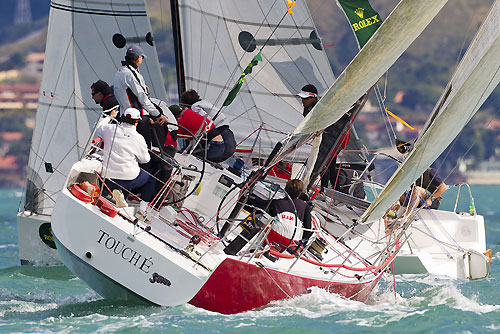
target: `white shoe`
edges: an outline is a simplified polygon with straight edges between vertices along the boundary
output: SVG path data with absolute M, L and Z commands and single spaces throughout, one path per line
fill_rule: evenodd
M 144 222 L 148 222 L 151 221 L 153 213 L 152 207 L 148 209 L 150 203 L 141 200 L 139 207 L 139 209 L 136 213 L 136 218 L 138 218 L 144 221 Z
M 118 189 L 114 189 L 112 192 L 114 200 L 115 200 L 116 204 L 116 206 L 120 208 L 127 207 L 128 207 L 128 203 L 126 201 L 122 192 Z

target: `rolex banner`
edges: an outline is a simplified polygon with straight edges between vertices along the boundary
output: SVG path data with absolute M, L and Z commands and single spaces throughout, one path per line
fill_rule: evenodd
M 337 0 L 349 21 L 358 41 L 358 44 L 361 49 L 371 37 L 382 23 L 382 21 L 379 14 L 373 10 L 368 0 Z

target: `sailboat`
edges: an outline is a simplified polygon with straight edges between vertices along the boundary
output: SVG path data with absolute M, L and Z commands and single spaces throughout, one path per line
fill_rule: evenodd
M 28 166 L 24 208 L 18 215 L 19 256 L 22 265 L 63 265 L 56 250 L 51 229 L 52 211 L 72 165 L 82 157 L 89 137 L 102 111 L 91 98 L 90 85 L 100 79 L 112 84 L 114 74 L 125 54 L 125 45 L 132 43 L 140 44 L 150 59 L 141 71 L 150 85 L 152 94 L 163 101 L 167 99 L 159 64 L 144 1 L 140 0 L 120 1 L 83 1 L 55 0 L 51 2 L 43 73 Z
M 402 0 L 377 32 L 340 76 L 330 85 L 328 77 L 318 69 L 329 68 L 305 3 L 294 3 L 293 9 L 284 1 L 251 3 L 242 1 L 225 1 L 202 2 L 185 0 L 174 4 L 179 13 L 179 36 L 187 36 L 190 43 L 182 41 L 184 77 L 204 96 L 219 104 L 238 78 L 244 81 L 236 100 L 224 110 L 242 143 L 254 134 L 261 133 L 242 153 L 265 157 L 264 163 L 253 169 L 211 163 L 184 150 L 167 161 L 172 169 L 172 176 L 165 184 L 158 203 L 153 203 L 145 212 L 135 205 L 118 208 L 113 203 L 113 198 L 92 198 L 78 186 L 84 182 L 101 183 L 101 161 L 84 152 L 82 159 L 71 167 L 52 213 L 52 226 L 57 249 L 65 265 L 98 293 L 109 299 L 138 300 L 164 306 L 174 306 L 187 303 L 212 311 L 229 314 L 259 308 L 273 301 L 303 294 L 315 286 L 351 299 L 365 301 L 398 253 L 408 224 L 388 233 L 382 224 L 362 224 L 346 219 L 341 233 L 333 235 L 323 228 L 326 219 L 320 214 L 312 212 L 312 238 L 299 240 L 306 230 L 292 217 L 272 217 L 247 201 L 251 196 L 269 200 L 287 197 L 281 185 L 267 178 L 270 169 L 283 159 L 306 156 L 308 142 L 323 127 L 334 122 L 354 104 L 398 58 L 446 3 L 442 0 L 422 0 L 417 8 L 410 0 Z M 297 84 L 312 82 L 313 78 L 294 79 L 305 69 L 329 90 L 305 120 L 300 120 L 300 108 L 294 97 Z M 292 235 L 287 245 L 269 242 L 268 235 L 282 219 L 293 222 Z M 263 60 L 246 79 L 240 75 L 245 65 L 255 58 L 258 51 Z M 276 97 L 281 98 L 288 111 L 281 114 Z M 289 124 L 294 116 L 300 125 Z M 359 81 L 361 66 L 364 80 Z M 297 116 L 289 106 L 296 106 Z M 384 49 L 377 45 L 385 41 Z M 193 25 L 191 19 L 202 25 Z

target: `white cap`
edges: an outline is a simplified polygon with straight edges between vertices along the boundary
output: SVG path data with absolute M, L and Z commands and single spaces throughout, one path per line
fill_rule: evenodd
M 127 108 L 124 112 L 124 114 L 123 115 L 128 118 L 139 120 L 141 119 L 140 111 L 138 109 L 134 108 Z
M 314 97 L 318 97 L 318 95 L 314 93 L 310 92 L 307 92 L 302 90 L 297 94 L 295 95 L 301 97 L 299 98 L 303 98 L 306 99 L 304 98 Z

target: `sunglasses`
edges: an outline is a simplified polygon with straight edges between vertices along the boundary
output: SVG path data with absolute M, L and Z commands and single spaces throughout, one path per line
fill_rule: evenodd
M 98 93 L 100 92 L 91 92 L 92 98 L 94 96 Z

